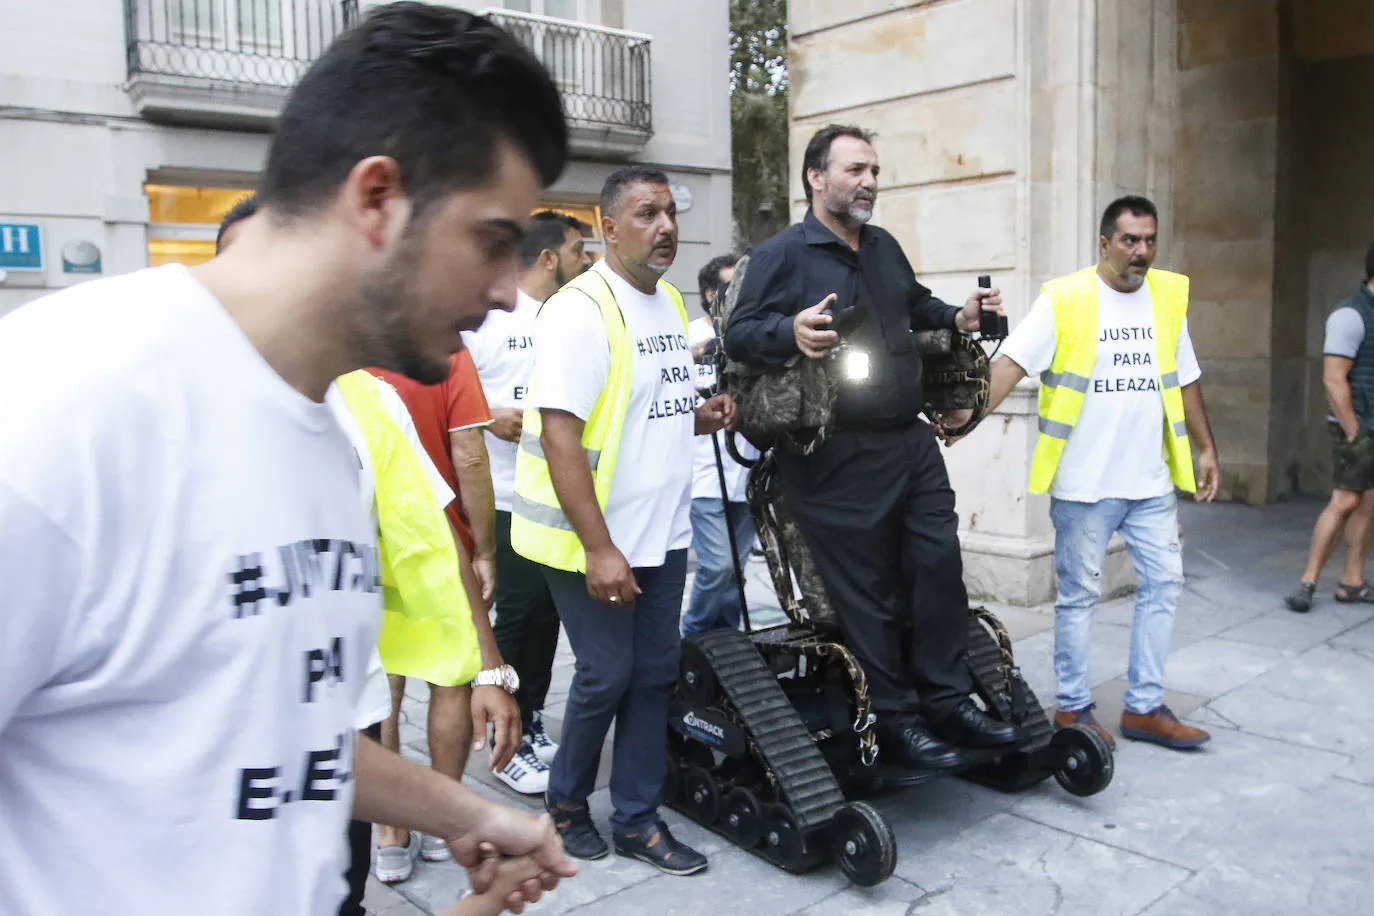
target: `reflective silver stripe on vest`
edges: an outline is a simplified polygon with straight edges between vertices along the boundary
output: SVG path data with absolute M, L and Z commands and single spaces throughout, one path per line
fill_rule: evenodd
M 1038 424 L 1039 432 L 1051 437 L 1061 439 L 1067 439 L 1073 430 L 1073 426 L 1059 421 L 1052 420 L 1042 416 L 1039 419 Z
M 1063 387 L 1082 393 L 1087 393 L 1091 379 L 1071 372 L 1058 373 L 1047 371 L 1041 374 L 1041 383 L 1046 386 L 1054 388 Z
M 1186 421 L 1183 420 L 1177 421 L 1172 424 L 1173 433 L 1176 438 L 1181 438 L 1187 435 Z
M 540 504 L 515 492 L 512 496 L 512 509 L 513 513 L 542 526 L 567 531 L 574 531 L 573 527 L 561 509 Z
M 1164 388 L 1175 388 L 1179 387 L 1179 376 L 1176 370 L 1161 375 L 1161 383 Z
M 540 438 L 532 433 L 522 431 L 519 444 L 520 448 L 528 454 L 543 461 L 547 460 L 543 450 Z M 585 449 L 590 469 L 594 472 L 598 465 L 601 452 L 599 450 Z

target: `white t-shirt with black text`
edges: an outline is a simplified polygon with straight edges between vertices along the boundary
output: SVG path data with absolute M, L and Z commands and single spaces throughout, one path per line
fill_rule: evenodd
M 1148 284 L 1129 294 L 1114 290 L 1097 277 L 1098 337 L 1095 362 L 1079 418 L 1065 445 L 1049 494 L 1068 501 L 1094 502 L 1110 498 L 1138 500 L 1159 497 L 1174 489 L 1164 456 L 1164 413 L 1157 361 L 1152 303 Z M 1027 316 L 1004 343 L 1000 353 L 1012 359 L 1030 375 L 1039 375 L 1050 368 L 1056 347 L 1055 315 L 1050 299 L 1042 293 Z M 1176 364 L 1181 387 L 1197 381 L 1201 373 L 1184 318 L 1177 347 Z
M 0 578 L 5 590 L 0 636 L 0 912 L 40 916 L 107 913 L 267 914 L 333 916 L 345 892 L 345 835 L 353 794 L 354 715 L 381 617 L 375 529 L 359 501 L 357 468 L 346 437 L 327 406 L 300 395 L 272 370 L 218 302 L 182 266 L 168 266 L 73 287 L 25 305 L 0 321 L 0 422 Z
M 488 405 L 491 409 L 506 408 L 523 409 L 534 361 L 534 323 L 541 303 L 517 287 L 516 307 L 512 312 L 497 310 L 490 311 L 479 330 L 462 334 L 477 369 Z M 513 493 L 517 444 L 496 437 L 488 427 L 485 432 L 496 510 L 510 512 Z
M 591 268 L 607 280 L 625 319 L 633 357 L 630 401 L 604 515 L 612 540 L 633 568 L 662 566 L 668 551 L 688 548 L 691 539 L 690 504 L 695 413 L 694 374 L 692 355 L 679 310 L 661 286 L 652 296 L 638 291 L 601 261 Z M 545 304 L 535 323 L 535 359 L 531 404 L 537 409 L 560 409 L 586 420 L 606 384 L 611 364 L 609 345 L 599 309 L 587 295 L 567 289 Z

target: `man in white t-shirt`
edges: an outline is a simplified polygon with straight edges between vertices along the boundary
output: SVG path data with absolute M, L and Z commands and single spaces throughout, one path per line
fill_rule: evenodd
M 516 244 L 539 187 L 556 179 L 566 157 L 566 130 L 557 89 L 535 58 L 487 21 L 450 8 L 401 3 L 381 6 L 336 40 L 298 83 L 278 123 L 259 192 L 263 217 L 244 224 L 231 252 L 193 269 L 171 266 L 80 285 L 22 307 L 0 321 L 0 383 L 31 396 L 0 401 L 0 577 L 7 590 L 0 639 L 0 912 L 28 914 L 175 912 L 332 916 L 344 894 L 345 830 L 350 814 L 443 836 L 479 891 L 490 885 L 503 858 L 533 854 L 547 870 L 506 900 L 516 907 L 572 872 L 551 826 L 482 799 L 450 780 L 354 736 L 355 715 L 381 616 L 375 529 L 359 502 L 359 473 L 347 439 L 323 399 L 333 378 L 364 365 L 389 365 L 421 378 L 441 377 L 462 330 L 478 327 L 489 308 L 512 305 Z
M 1333 495 L 1314 526 L 1307 565 L 1296 589 L 1284 598 L 1287 608 L 1303 614 L 1311 609 L 1318 579 L 1334 548 L 1336 539 L 1345 531 L 1345 563 L 1334 597 L 1340 603 L 1374 603 L 1374 588 L 1365 582 L 1364 565 L 1374 531 L 1374 349 L 1370 327 L 1374 325 L 1374 246 L 1365 255 L 1365 279 L 1353 294 L 1334 309 L 1326 322 L 1323 356 L 1323 384 L 1331 410 L 1327 421 L 1333 456 Z
M 1213 500 L 1221 478 L 1199 383 L 1201 373 L 1187 329 L 1188 280 L 1179 275 L 1151 269 L 1156 253 L 1158 218 L 1154 205 L 1143 197 L 1127 196 L 1110 203 L 1101 220 L 1098 266 L 1048 283 L 1027 317 L 1005 342 L 992 370 L 992 409 L 1028 374 L 1041 376 L 1039 436 L 1031 471 L 1031 492 L 1049 491 L 1055 532 L 1056 600 L 1055 667 L 1058 683 L 1055 725 L 1088 724 L 1112 745 L 1112 735 L 1094 718 L 1087 671 L 1091 614 L 1100 595 L 1100 576 L 1110 537 L 1119 531 L 1127 542 L 1138 578 L 1122 736 L 1175 748 L 1195 748 L 1210 739 L 1206 731 L 1181 723 L 1163 702 L 1163 673 L 1183 577 L 1175 488 L 1195 489 L 1198 501 Z M 1199 449 L 1198 472 L 1193 474 L 1189 436 Z
M 550 776 L 547 804 L 570 856 L 599 860 L 610 851 L 592 823 L 586 802 L 595 785 L 602 746 L 613 719 L 616 727 L 610 785 L 613 808 L 611 820 L 617 854 L 642 859 L 670 874 L 693 875 L 707 867 L 706 858 L 674 838 L 658 817 L 659 796 L 666 769 L 669 694 L 679 666 L 679 621 L 691 532 L 689 518 L 693 434 L 709 434 L 733 421 L 733 403 L 722 394 L 696 407 L 691 356 L 681 298 L 660 279 L 675 259 L 677 244 L 676 205 L 663 172 L 631 165 L 607 177 L 600 203 L 606 258 L 546 302 L 535 321 L 535 365 L 516 473 L 513 538 L 517 550 L 540 562 L 576 659 L 558 750 Z M 537 504 L 531 492 L 545 493 L 549 481 L 558 505 Z M 619 335 L 620 348 L 611 350 L 612 330 Z M 540 434 L 530 432 L 536 413 Z
M 542 795 L 547 789 L 549 767 L 558 748 L 545 730 L 541 714 L 550 685 L 559 636 L 559 616 L 539 566 L 515 553 L 510 540 L 512 493 L 525 398 L 534 365 L 534 324 L 540 305 L 568 281 L 591 266 L 583 235 L 584 223 L 554 210 L 533 214 L 521 245 L 522 273 L 517 285 L 515 310 L 493 313 L 478 331 L 463 334 L 475 365 L 494 420 L 485 432 L 495 503 L 496 581 L 494 634 L 503 659 L 516 669 L 520 684 L 517 694 L 525 740 L 510 763 L 496 775 L 516 792 Z
M 698 560 L 688 607 L 683 614 L 681 628 L 684 635 L 709 629 L 738 627 L 742 612 L 739 583 L 735 572 L 746 564 L 756 535 L 746 497 L 748 468 L 733 459 L 725 445 L 725 432 L 697 438 L 694 449 L 691 511 L 692 548 Z M 689 323 L 688 335 L 695 362 L 697 392 L 713 392 L 717 379 L 716 349 L 719 345 L 712 316 L 715 303 L 721 300 L 733 277 L 737 256 L 729 254 L 714 257 L 699 271 L 698 282 L 702 307 L 706 315 Z M 736 436 L 735 447 L 746 461 L 758 458 L 758 450 L 741 438 Z M 730 555 L 733 531 L 734 558 Z

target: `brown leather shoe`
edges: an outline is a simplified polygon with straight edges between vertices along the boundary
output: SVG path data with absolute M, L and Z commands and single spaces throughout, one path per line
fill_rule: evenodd
M 1054 727 L 1058 729 L 1074 725 L 1086 725 L 1095 731 L 1107 744 L 1113 751 L 1117 747 L 1113 736 L 1096 719 L 1093 713 L 1096 704 L 1091 704 L 1081 709 L 1072 711 L 1056 710 L 1053 719 Z
M 1209 741 L 1211 736 L 1206 730 L 1182 724 L 1166 705 L 1161 704 L 1149 713 L 1143 714 L 1134 713 L 1128 710 L 1123 712 L 1121 723 L 1121 734 L 1126 738 L 1151 742 L 1175 749 L 1195 748 Z

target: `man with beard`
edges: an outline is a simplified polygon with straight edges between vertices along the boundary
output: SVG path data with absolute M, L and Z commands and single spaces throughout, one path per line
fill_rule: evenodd
M 676 875 L 692 875 L 707 868 L 706 858 L 674 838 L 657 815 L 666 768 L 669 694 L 679 669 L 679 619 L 686 576 L 693 433 L 710 434 L 733 421 L 733 403 L 722 394 L 696 407 L 686 311 L 680 291 L 662 279 L 677 252 L 676 206 L 664 172 L 630 165 L 608 176 L 599 201 L 607 256 L 546 301 L 535 324 L 535 366 L 520 439 L 513 498 L 512 541 L 516 552 L 540 564 L 577 661 L 546 801 L 569 854 L 584 859 L 601 859 L 610 851 L 591 821 L 587 800 L 594 788 L 603 743 L 613 719 L 616 727 L 610 783 L 615 851 Z
M 1207 731 L 1181 723 L 1163 701 L 1162 677 L 1183 576 L 1175 487 L 1193 493 L 1201 503 L 1215 499 L 1221 478 L 1199 383 L 1201 372 L 1187 329 L 1188 277 L 1153 268 L 1158 234 L 1157 210 L 1149 199 L 1129 195 L 1112 202 L 1101 216 L 1098 265 L 1046 283 L 1031 312 L 1004 344 L 992 370 L 991 410 L 1028 374 L 1039 375 L 1039 435 L 1030 470 L 1029 492 L 1050 494 L 1058 588 L 1055 610 L 1056 727 L 1082 724 L 1093 728 L 1112 746 L 1115 740 L 1094 718 L 1088 676 L 1091 615 L 1100 594 L 1102 568 L 1110 538 L 1119 531 L 1127 543 L 1138 578 L 1121 734 L 1172 748 L 1194 748 L 1210 740 Z M 1195 479 L 1189 435 L 1200 449 Z
M 510 545 L 511 512 L 517 449 L 520 438 L 525 396 L 533 369 L 535 318 L 543 302 L 590 265 L 580 221 L 556 211 L 534 213 L 520 247 L 523 270 L 517 286 L 515 310 L 492 314 L 480 330 L 463 335 L 492 409 L 493 422 L 485 430 L 495 508 L 496 568 L 496 618 L 493 628 L 502 657 L 518 675 L 517 697 L 524 739 L 514 758 L 496 774 L 500 780 L 521 794 L 542 795 L 547 789 L 549 767 L 558 748 L 546 731 L 541 716 L 550 683 L 559 634 L 558 613 L 538 565 L 517 554 Z
M 801 175 L 810 207 L 803 220 L 754 249 L 724 336 L 730 357 L 762 369 L 775 369 L 797 356 L 824 359 L 839 342 L 825 308 L 860 309 L 862 320 L 847 341 L 865 376 L 841 381 L 833 435 L 809 455 L 779 448 L 776 454 L 780 484 L 836 607 L 846 644 L 863 664 L 878 720 L 880 759 L 911 769 L 947 769 L 964 761 L 957 746 L 1000 746 L 1016 740 L 1012 726 L 991 719 L 974 704 L 967 655 L 968 604 L 963 580 L 954 496 L 934 432 L 922 419 L 922 363 L 912 329 L 947 328 L 967 333 L 978 328 L 981 310 L 1001 310 L 997 290 L 976 290 L 961 308 L 941 302 L 919 283 L 895 238 L 870 225 L 880 168 L 869 132 L 857 127 L 832 125 L 818 131 L 807 144 Z
M 567 132 L 557 88 L 533 56 L 487 20 L 448 8 L 400 1 L 379 7 L 338 38 L 298 82 L 279 119 L 259 191 L 261 214 L 240 224 L 231 249 L 195 269 L 173 265 L 73 287 L 16 310 L 0 322 L 0 383 L 32 392 L 0 406 L 0 574 L 7 596 L 0 622 L 0 848 L 0 913 L 51 914 L 140 911 L 333 916 L 344 894 L 344 833 L 350 815 L 443 836 L 481 894 L 506 859 L 532 854 L 545 870 L 505 901 L 516 908 L 576 870 L 564 861 L 552 826 L 482 799 L 454 781 L 353 736 L 354 719 L 381 616 L 377 530 L 359 499 L 359 469 L 347 438 L 323 400 L 336 377 L 377 364 L 432 383 L 443 379 L 448 357 L 491 308 L 512 306 L 517 244 L 538 188 L 554 181 L 566 160 Z

